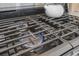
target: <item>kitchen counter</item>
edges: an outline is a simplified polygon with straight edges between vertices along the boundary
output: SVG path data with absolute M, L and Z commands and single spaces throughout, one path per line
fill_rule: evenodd
M 77 16 L 79 17 L 79 11 L 74 11 L 76 12 L 71 12 L 68 14 L 72 15 Z

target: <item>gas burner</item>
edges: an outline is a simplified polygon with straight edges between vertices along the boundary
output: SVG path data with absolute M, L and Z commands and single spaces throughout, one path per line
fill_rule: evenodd
M 62 38 L 69 41 L 70 40 L 72 40 L 78 37 L 79 35 L 79 34 L 75 33 L 72 33 Z
M 70 32 L 73 32 L 69 29 L 65 29 L 61 31 L 54 33 L 58 36 L 62 36 Z

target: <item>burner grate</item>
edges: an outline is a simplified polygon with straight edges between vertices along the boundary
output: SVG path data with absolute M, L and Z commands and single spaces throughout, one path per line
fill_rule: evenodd
M 75 20 L 74 22 L 72 16 L 68 17 L 70 15 L 63 16 L 60 18 L 56 18 L 58 19 L 54 18 L 48 17 L 43 14 L 39 14 L 41 15 L 35 15 L 24 17 L 19 17 L 8 19 L 6 19 L 0 20 L 0 55 L 10 55 L 8 56 L 13 55 L 39 55 L 45 52 L 63 45 L 64 44 L 66 44 L 67 46 L 68 43 L 64 41 L 68 39 L 62 37 L 71 36 L 69 37 L 73 36 L 72 37 L 77 34 L 78 34 L 77 32 L 79 29 L 78 25 L 79 23 L 76 23 Z M 69 22 L 66 23 L 62 20 L 66 19 L 65 20 L 68 19 L 67 21 Z M 70 20 L 67 18 L 71 18 L 72 20 Z M 63 21 L 63 26 L 61 23 Z M 76 22 L 78 20 L 77 18 Z M 55 19 L 57 20 L 52 20 Z M 79 36 L 74 36 L 77 37 Z

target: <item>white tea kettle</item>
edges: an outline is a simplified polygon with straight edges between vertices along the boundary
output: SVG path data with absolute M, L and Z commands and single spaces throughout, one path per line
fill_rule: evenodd
M 46 15 L 50 17 L 55 17 L 53 18 L 57 17 L 61 17 L 63 15 L 64 11 L 64 9 L 62 5 L 46 5 L 44 6 Z

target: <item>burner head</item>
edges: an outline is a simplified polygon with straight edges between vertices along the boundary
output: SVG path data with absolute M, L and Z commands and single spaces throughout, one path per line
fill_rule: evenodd
M 70 34 L 62 38 L 68 41 L 72 40 L 78 37 L 79 35 L 79 34 L 75 33 L 71 33 L 73 34 Z

